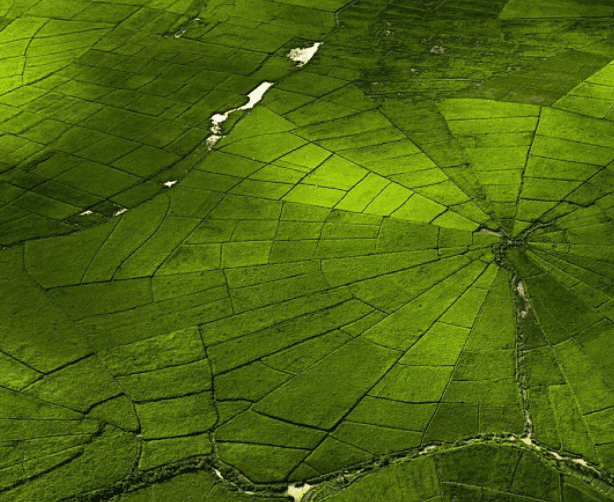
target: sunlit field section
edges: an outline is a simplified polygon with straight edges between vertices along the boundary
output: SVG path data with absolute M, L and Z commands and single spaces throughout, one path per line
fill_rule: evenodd
M 614 3 L 601 0 L 0 0 L 0 502 L 609 502 L 614 495 Z

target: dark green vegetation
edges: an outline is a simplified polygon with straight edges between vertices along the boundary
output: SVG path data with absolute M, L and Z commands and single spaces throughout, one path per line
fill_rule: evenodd
M 528 450 L 506 446 L 483 445 L 464 447 L 381 467 L 374 472 L 363 473 L 350 480 L 345 478 L 323 483 L 312 489 L 302 501 L 355 502 L 378 500 L 389 502 L 451 501 L 463 502 L 486 501 L 516 502 L 529 501 L 558 502 L 562 500 L 577 502 L 606 502 L 612 500 L 595 488 L 602 485 L 591 485 L 572 474 L 560 472 L 548 462 Z M 281 498 L 257 498 L 222 492 L 219 487 L 212 487 L 212 480 L 208 474 L 182 474 L 169 481 L 113 499 L 116 502 L 189 501 L 199 502 L 216 501 L 241 502 L 249 500 L 281 501 Z
M 368 500 L 405 501 L 410 502 L 433 501 L 501 501 L 516 502 L 534 500 L 557 502 L 561 500 L 580 502 L 592 502 L 612 500 L 574 476 L 562 474 L 538 456 L 526 450 L 503 446 L 472 446 L 414 459 L 408 462 L 393 464 L 359 478 L 342 491 L 333 483 L 324 484 L 316 488 L 308 500 L 326 500 L 332 502 L 350 502 Z
M 607 501 L 614 480 L 614 63 L 614 8 L 605 0 L 357 0 L 2 0 L 0 10 L 0 502 L 121 500 L 135 502 L 283 500 L 289 483 L 311 482 L 308 500 L 480 500 Z M 274 84 L 252 110 L 235 110 L 221 127 L 217 144 L 210 142 L 211 116 L 245 105 L 247 95 L 264 81 Z M 302 66 L 286 57 L 291 49 L 309 46 L 324 43 L 310 62 Z

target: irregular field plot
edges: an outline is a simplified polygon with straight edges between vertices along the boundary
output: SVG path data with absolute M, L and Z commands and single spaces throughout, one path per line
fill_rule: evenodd
M 604 0 L 391 1 L 301 0 L 131 0 L 127 2 L 82 0 L 0 1 L 0 502 L 119 501 L 136 502 L 286 500 L 302 489 L 305 501 L 608 501 L 614 485 L 614 122 L 613 7 Z M 267 89 L 253 102 L 254 89 Z

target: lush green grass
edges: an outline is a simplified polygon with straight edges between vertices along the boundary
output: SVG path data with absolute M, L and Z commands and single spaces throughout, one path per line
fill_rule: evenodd
M 364 475 L 340 492 L 332 486 L 318 487 L 320 496 L 315 496 L 314 500 L 320 500 L 350 502 L 363 500 L 410 501 L 415 502 L 440 500 L 444 501 L 507 500 L 519 501 L 528 499 L 556 502 L 565 494 L 565 500 L 591 501 L 596 500 L 609 500 L 578 478 L 560 475 L 553 466 L 532 452 L 505 446 L 470 446 L 386 466 L 375 472 Z
M 129 0 L 11 0 L 0 5 L 0 501 L 54 502 L 89 493 L 120 501 L 252 500 L 212 478 L 212 465 L 250 492 L 255 482 L 272 501 L 288 483 L 319 480 L 361 467 L 378 468 L 340 492 L 325 483 L 313 491 L 313 500 L 609 500 L 598 483 L 585 484 L 568 468 L 544 463 L 528 448 L 490 443 L 449 450 L 450 443 L 494 436 L 530 437 L 541 449 L 583 458 L 608 482 L 614 478 L 614 382 L 611 349 L 614 326 L 614 57 L 612 7 L 602 0 L 469 1 L 315 0 Z M 234 110 L 211 141 L 211 116 L 239 108 L 263 81 L 273 85 L 253 109 Z M 407 456 L 433 444 L 444 447 L 427 457 L 382 467 L 386 455 Z M 290 60 L 289 51 L 322 42 L 316 55 L 304 66 Z

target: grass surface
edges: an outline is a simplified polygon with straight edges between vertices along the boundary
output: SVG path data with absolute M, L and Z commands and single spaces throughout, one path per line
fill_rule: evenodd
M 611 349 L 614 324 L 614 9 L 604 1 L 576 0 L 445 1 L 337 0 L 132 0 L 126 2 L 79 0 L 10 0 L 0 6 L 0 501 L 220 501 L 283 500 L 290 482 L 315 484 L 303 500 L 480 500 L 607 501 L 614 486 L 614 383 Z M 253 108 L 236 110 L 211 138 L 211 116 L 242 107 L 262 81 L 274 84 Z M 307 47 L 323 42 L 313 59 L 302 66 L 286 57 L 291 49 Z

